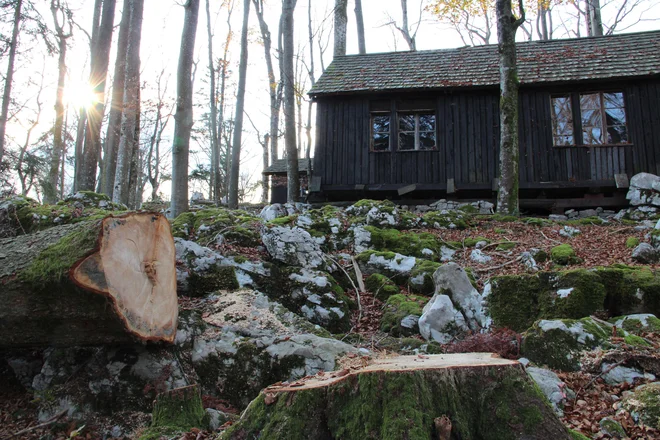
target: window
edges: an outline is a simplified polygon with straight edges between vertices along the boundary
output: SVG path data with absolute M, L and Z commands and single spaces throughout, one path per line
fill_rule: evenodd
M 575 139 L 575 127 L 573 119 L 572 95 L 552 96 L 552 114 L 553 142 L 555 146 L 564 146 L 580 144 L 589 146 L 627 144 L 628 138 L 623 92 L 595 92 L 575 95 L 579 104 L 579 119 L 581 130 L 581 138 Z
M 410 150 L 432 150 L 436 148 L 435 114 L 432 112 L 399 112 L 398 117 L 399 122 L 398 129 L 398 149 L 403 151 Z
M 372 140 L 371 151 L 378 152 L 390 150 L 389 142 L 390 140 L 390 118 L 389 114 L 384 114 L 372 113 Z

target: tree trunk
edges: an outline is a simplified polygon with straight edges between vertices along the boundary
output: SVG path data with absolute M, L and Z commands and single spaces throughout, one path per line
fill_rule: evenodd
M 64 346 L 125 342 L 135 338 L 145 341 L 174 341 L 178 311 L 176 288 L 175 251 L 169 223 L 162 215 L 149 213 L 130 213 L 119 217 L 108 217 L 103 220 L 58 226 L 36 233 L 0 240 L 0 257 L 4 257 L 0 272 L 0 347 L 31 347 L 51 345 Z
M 92 87 L 97 98 L 95 105 L 87 111 L 87 123 L 80 180 L 78 189 L 82 190 L 95 191 L 97 170 L 101 147 L 100 136 L 104 110 L 105 94 L 106 83 L 113 29 L 116 0 L 104 0 L 100 26 L 98 30 L 97 39 L 92 41 L 93 50 L 91 60 L 91 72 L 89 82 Z
M 262 165 L 264 170 L 268 167 L 269 163 L 269 149 L 268 151 L 269 143 L 269 135 L 265 133 L 263 142 L 261 143 L 262 147 Z M 268 203 L 269 187 L 269 176 L 262 173 L 262 194 L 261 201 L 264 205 Z
M 408 9 L 407 0 L 401 0 L 402 18 L 402 27 L 399 29 L 403 36 L 410 50 L 415 51 L 416 47 L 415 35 L 410 35 L 409 21 L 408 16 Z
M 282 65 L 282 70 L 284 101 L 285 135 L 285 145 L 287 156 L 287 202 L 294 203 L 298 201 L 300 189 L 297 147 L 296 143 L 295 104 L 295 81 L 293 64 L 294 50 L 294 41 L 293 34 L 294 30 L 293 21 L 293 15 L 296 4 L 296 0 L 284 0 L 282 8 L 282 38 L 283 42 Z
M 346 47 L 347 17 L 347 6 L 348 0 L 335 0 L 334 19 L 334 57 L 346 55 Z
M 207 417 L 203 404 L 199 387 L 197 385 L 185 386 L 187 387 L 178 388 L 162 393 L 157 396 L 154 404 L 152 422 L 152 427 L 175 427 L 181 430 L 188 431 L 194 428 L 207 429 Z
M 403 356 L 373 361 L 371 365 L 323 374 L 285 386 L 272 386 L 265 389 L 248 407 L 237 422 L 221 436 L 222 439 L 259 438 L 296 440 L 309 438 L 322 439 L 437 439 L 446 440 L 459 438 L 470 439 L 556 439 L 569 440 L 571 436 L 518 362 L 495 357 L 490 353 L 472 353 L 426 356 Z
M 279 120 L 281 105 L 281 90 L 282 84 L 276 80 L 275 75 L 272 58 L 272 43 L 271 34 L 264 17 L 263 0 L 253 0 L 260 28 L 262 39 L 264 46 L 264 53 L 266 62 L 269 85 L 270 109 L 270 133 L 269 137 L 270 155 L 270 159 L 271 163 L 278 159 Z
M 600 0 L 587 0 L 587 10 L 588 36 L 603 36 L 603 27 L 601 15 L 601 11 Z
M 199 0 L 188 0 L 184 6 L 185 14 L 180 50 L 177 74 L 177 96 L 175 117 L 174 138 L 172 150 L 173 161 L 172 170 L 172 184 L 170 214 L 173 218 L 188 210 L 188 173 L 189 147 L 193 118 L 192 95 L 192 68 L 199 11 Z
M 366 48 L 365 33 L 363 16 L 361 0 L 355 0 L 355 10 L 357 29 L 359 54 L 366 54 Z
M 6 126 L 8 118 L 9 106 L 11 98 L 11 92 L 13 80 L 15 59 L 18 43 L 18 39 L 21 20 L 22 0 L 18 0 L 15 6 L 14 15 L 13 28 L 8 57 L 7 72 L 5 78 L 5 83 L 2 104 L 2 109 L 0 113 L 0 163 L 2 162 L 5 146 L 5 140 Z
M 209 89 L 210 120 L 211 132 L 210 138 L 211 144 L 211 184 L 212 190 L 211 199 L 217 202 L 220 202 L 220 166 L 219 149 L 217 119 L 217 96 L 215 63 L 213 57 L 213 38 L 211 22 L 210 5 L 210 0 L 206 0 L 207 29 L 208 49 L 208 57 L 209 79 L 210 80 Z
M 105 143 L 105 154 L 102 184 L 102 192 L 112 198 L 115 180 L 117 161 L 121 131 L 122 114 L 124 102 L 127 48 L 128 44 L 128 36 L 130 28 L 131 4 L 131 0 L 124 0 L 122 16 L 119 29 L 117 48 L 117 54 L 114 71 L 112 97 Z
M 67 42 L 71 35 L 64 32 L 64 26 L 66 23 L 65 9 L 60 6 L 59 2 L 51 1 L 51 12 L 54 22 L 56 36 L 58 44 L 58 81 L 55 106 L 56 118 L 53 130 L 53 148 L 51 152 L 49 173 L 47 182 L 44 186 L 44 202 L 50 204 L 56 203 L 58 196 L 58 191 L 60 164 L 64 147 L 62 138 L 64 121 L 64 115 L 63 92 L 65 84 L 66 74 L 67 69 L 66 64 Z M 60 24 L 58 15 L 61 13 L 64 19 Z
M 519 82 L 517 72 L 515 37 L 517 28 L 524 22 L 524 10 L 522 10 L 522 0 L 520 4 L 522 17 L 517 20 L 513 18 L 511 0 L 497 0 L 496 5 L 497 20 L 498 26 L 500 77 L 500 170 L 497 203 L 497 212 L 512 215 L 519 215 L 518 194 L 519 182 L 518 169 L 519 157 L 518 134 L 518 94 Z
M 250 0 L 244 0 L 243 8 L 244 8 L 243 22 L 241 34 L 241 47 L 239 65 L 239 76 L 237 93 L 236 98 L 236 113 L 234 123 L 234 127 L 230 175 L 228 201 L 228 205 L 230 209 L 238 209 L 238 203 L 239 182 L 240 162 L 240 152 L 241 148 L 244 112 L 245 96 L 248 56 L 248 29 Z
M 113 193 L 112 198 L 114 202 L 129 205 L 130 193 L 136 187 L 130 185 L 131 168 L 135 165 L 135 160 L 139 146 L 140 83 L 140 49 L 143 14 L 144 0 L 131 0 L 131 6 L 128 43 L 126 53 L 125 74 L 122 117 L 121 124 L 121 136 L 118 151 Z

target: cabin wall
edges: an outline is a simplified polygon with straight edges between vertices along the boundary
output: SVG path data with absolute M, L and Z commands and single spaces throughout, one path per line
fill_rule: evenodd
M 604 186 L 614 186 L 614 175 L 624 173 L 629 177 L 642 171 L 660 174 L 660 79 L 623 84 L 611 83 L 520 89 L 520 166 L 520 188 L 546 188 Z M 438 150 L 431 151 L 404 151 L 370 152 L 371 131 L 370 106 L 374 100 L 390 99 L 395 105 L 403 99 L 409 101 L 415 98 L 404 94 L 383 96 L 323 97 L 317 104 L 317 130 L 314 163 L 315 176 L 321 177 L 321 190 L 343 190 L 360 189 L 362 185 L 368 185 L 368 189 L 394 189 L 416 183 L 420 189 L 446 190 L 448 179 L 453 179 L 457 189 L 490 189 L 497 174 L 499 155 L 499 90 L 493 89 L 467 92 L 439 93 L 431 97 L 435 101 Z M 581 89 L 597 91 L 611 89 L 624 90 L 630 145 L 602 147 L 553 147 L 550 98 L 552 94 Z

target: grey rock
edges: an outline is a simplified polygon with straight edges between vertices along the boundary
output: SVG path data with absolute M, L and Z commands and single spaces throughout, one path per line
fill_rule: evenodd
M 326 266 L 323 257 L 323 253 L 318 244 L 307 231 L 298 227 L 289 228 L 287 227 L 264 227 L 261 234 L 262 240 L 267 249 L 269 254 L 275 259 L 286 264 L 303 267 L 311 269 L 325 268 Z
M 649 373 L 645 373 L 633 368 L 621 366 L 614 366 L 611 364 L 603 363 L 601 367 L 603 374 L 602 376 L 606 383 L 613 385 L 617 385 L 623 383 L 633 383 L 635 379 L 640 378 L 652 380 L 655 380 L 655 376 Z
M 566 225 L 561 229 L 559 231 L 559 235 L 560 235 L 567 238 L 572 238 L 580 234 L 581 234 L 581 230 L 575 227 L 570 226 Z
M 658 251 L 648 243 L 641 243 L 633 250 L 632 257 L 635 261 L 645 264 L 655 263 L 658 259 Z
M 234 419 L 235 417 L 221 411 L 211 408 L 206 408 L 205 410 L 208 415 L 209 421 L 209 430 L 213 432 L 216 431 L 223 425 L 227 422 Z
M 485 254 L 479 249 L 473 249 L 470 255 L 470 258 L 473 262 L 481 264 L 485 264 L 490 262 L 491 260 L 492 262 L 492 257 L 489 256 Z
M 621 439 L 628 438 L 627 433 L 619 422 L 614 419 L 610 417 L 605 417 L 598 422 L 602 432 L 606 434 L 615 439 Z
M 563 408 L 567 399 L 567 388 L 565 384 L 555 373 L 550 370 L 536 367 L 527 367 L 526 371 L 530 377 L 534 380 L 546 397 L 559 417 L 563 417 Z
M 455 308 L 449 296 L 436 294 L 426 305 L 423 310 L 423 313 L 418 322 L 421 335 L 428 340 L 432 339 L 442 344 L 448 343 L 460 332 L 465 332 L 469 330 L 462 313 Z
M 587 210 L 583 210 L 579 211 L 579 217 L 582 218 L 593 217 L 598 216 L 598 211 L 594 209 L 585 209 Z
M 563 221 L 568 220 L 568 216 L 564 215 L 551 214 L 548 218 L 551 220 L 556 221 Z
M 455 255 L 457 251 L 448 247 L 443 245 L 441 248 L 440 256 L 440 260 L 441 262 L 445 262 L 452 261 L 454 256 Z
M 277 203 L 275 204 L 268 205 L 263 208 L 259 214 L 259 217 L 266 221 L 271 221 L 275 219 L 280 217 L 284 217 L 288 215 L 286 208 L 281 204 Z
M 520 259 L 523 265 L 529 270 L 533 271 L 538 270 L 538 267 L 536 262 L 532 254 L 531 253 L 526 251 L 527 252 L 522 252 L 520 255 Z
M 630 179 L 629 187 L 632 188 L 639 189 L 652 190 L 654 184 L 656 185 L 660 184 L 660 177 L 649 173 L 642 172 L 635 175 Z
M 417 328 L 420 317 L 416 315 L 410 315 L 405 316 L 401 321 L 400 324 L 401 328 L 402 327 L 413 330 Z

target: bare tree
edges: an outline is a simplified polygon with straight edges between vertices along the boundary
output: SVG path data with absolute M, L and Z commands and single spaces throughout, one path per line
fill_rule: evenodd
M 172 170 L 172 196 L 170 210 L 170 216 L 175 217 L 188 210 L 188 167 L 190 135 L 193 123 L 192 88 L 192 69 L 199 10 L 199 0 L 187 0 L 184 6 L 185 12 L 177 74 L 177 96 L 173 145 L 172 150 L 173 161 Z
M 347 17 L 347 6 L 348 0 L 335 0 L 334 17 L 334 57 L 346 55 L 346 47 Z
M 206 0 L 205 6 L 207 19 L 208 59 L 209 78 L 210 82 L 209 87 L 210 125 L 211 163 L 211 198 L 217 202 L 220 200 L 221 195 L 220 188 L 221 188 L 220 157 L 217 120 L 217 98 L 216 75 L 215 65 L 213 55 L 213 35 L 211 21 L 210 4 L 210 0 Z
M 266 63 L 269 87 L 270 109 L 270 130 L 269 134 L 270 152 L 271 161 L 277 160 L 278 156 L 279 122 L 282 99 L 282 82 L 276 79 L 273 65 L 272 54 L 272 43 L 271 34 L 267 24 L 264 18 L 264 13 L 263 0 L 253 0 L 258 20 L 263 44 Z
M 281 76 L 284 82 L 283 90 L 284 96 L 285 142 L 287 158 L 287 201 L 291 203 L 298 201 L 300 189 L 297 148 L 296 144 L 295 103 L 295 82 L 293 60 L 294 56 L 293 19 L 293 15 L 296 4 L 296 0 L 283 0 L 281 20 L 282 26 L 282 40 L 283 52 L 281 57 L 282 61 L 282 72 Z
M 116 0 L 103 0 L 100 24 L 93 34 L 92 39 L 91 71 L 89 81 L 97 98 L 94 106 L 88 110 L 83 156 L 80 180 L 78 178 L 79 190 L 95 191 L 97 169 L 101 149 L 100 136 L 104 110 L 105 92 L 114 21 L 115 8 Z
M 28 168 L 28 172 L 24 172 L 24 165 L 28 150 L 31 145 L 31 137 L 34 130 L 39 124 L 42 110 L 42 103 L 41 96 L 43 89 L 44 73 L 42 72 L 38 91 L 35 100 L 36 106 L 35 115 L 26 131 L 25 139 L 22 146 L 21 146 L 16 164 L 16 169 L 21 185 L 21 192 L 25 197 L 31 189 L 33 180 L 32 178 L 36 173 Z
M 519 0 L 519 18 L 513 17 L 511 0 L 496 0 L 496 12 L 498 28 L 498 45 L 500 72 L 500 166 L 497 205 L 497 212 L 515 215 L 519 215 L 518 192 L 519 183 L 518 168 L 519 151 L 518 142 L 518 96 L 519 82 L 517 72 L 517 67 L 515 37 L 517 29 L 525 20 L 525 13 L 523 5 L 523 0 Z
M 51 0 L 50 10 L 53 18 L 58 47 L 58 78 L 55 107 L 56 117 L 53 129 L 53 146 L 50 159 L 50 165 L 47 182 L 44 186 L 44 201 L 47 203 L 54 203 L 57 201 L 58 191 L 60 164 L 64 147 L 62 133 L 63 135 L 64 113 L 63 94 L 67 70 L 66 61 L 68 40 L 72 35 L 72 15 L 66 4 L 63 5 L 60 0 Z M 68 24 L 68 31 L 65 33 L 65 28 Z
M 600 0 L 586 0 L 586 13 L 588 32 L 588 36 L 603 36 L 603 24 L 601 16 L 601 9 Z
M 126 58 L 131 12 L 131 0 L 124 0 L 117 45 L 117 54 L 114 71 L 112 91 L 112 97 L 105 142 L 105 151 L 103 164 L 102 181 L 102 192 L 111 197 L 113 196 L 118 153 L 121 133 L 121 123 L 124 104 Z
M 157 200 L 161 174 L 161 157 L 160 146 L 163 133 L 166 128 L 172 113 L 171 110 L 164 116 L 163 109 L 165 105 L 164 98 L 167 92 L 167 87 L 162 85 L 164 72 L 166 71 L 162 70 L 157 81 L 157 100 L 155 104 L 156 112 L 154 119 L 153 131 L 149 140 L 148 152 L 145 158 L 145 164 L 147 169 L 146 178 L 152 187 L 151 200 Z
M 362 4 L 361 0 L 355 0 L 355 7 L 354 11 L 356 16 L 356 20 L 358 39 L 358 46 L 359 54 L 366 54 L 366 46 L 365 35 L 364 22 L 362 8 Z
M 247 72 L 248 52 L 248 30 L 249 18 L 250 0 L 244 0 L 243 5 L 243 21 L 241 33 L 238 88 L 236 98 L 236 112 L 234 122 L 234 127 L 230 176 L 229 185 L 228 204 L 231 209 L 238 209 L 238 200 L 240 164 L 240 152 L 241 148 L 245 98 L 245 92 Z
M 490 40 L 493 33 L 493 2 L 490 0 L 461 0 L 449 2 L 442 0 L 435 0 L 429 5 L 428 9 L 442 21 L 449 23 L 457 32 L 465 45 L 490 44 Z
M 131 175 L 137 173 L 137 166 L 136 162 L 139 146 L 140 82 L 140 50 L 144 0 L 130 0 L 130 20 L 126 53 L 124 90 L 121 126 L 121 135 L 118 150 L 116 170 L 114 180 L 114 186 L 112 198 L 114 202 L 130 205 L 129 199 L 136 186 L 131 185 Z M 129 206 L 133 209 L 137 206 Z
M 22 9 L 22 0 L 17 0 L 14 9 L 14 16 L 11 41 L 8 55 L 7 72 L 5 78 L 5 83 L 2 104 L 2 109 L 0 113 L 0 165 L 2 162 L 5 146 L 6 126 L 7 122 L 13 81 L 14 69 L 20 27 L 22 17 L 21 13 Z

